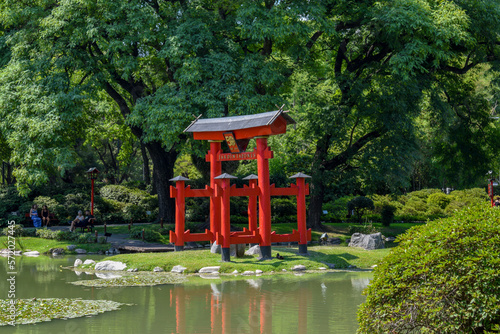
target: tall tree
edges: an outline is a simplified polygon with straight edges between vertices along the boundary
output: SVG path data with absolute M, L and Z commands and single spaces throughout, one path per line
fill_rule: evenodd
M 457 94 L 449 95 L 449 99 L 443 98 L 444 91 L 452 87 L 458 91 L 465 92 L 462 88 L 465 74 L 477 65 L 497 59 L 499 41 L 500 1 L 463 1 L 398 0 L 392 1 L 332 2 L 327 15 L 336 24 L 333 31 L 319 31 L 315 49 L 322 58 L 321 62 L 316 61 L 309 68 L 309 78 L 299 85 L 294 100 L 307 114 L 308 136 L 314 141 L 313 182 L 310 205 L 309 225 L 320 228 L 321 208 L 330 174 L 354 167 L 357 159 L 373 145 L 395 136 L 402 139 L 411 139 L 414 124 L 413 120 L 420 111 L 425 92 L 441 88 L 436 92 L 442 99 L 432 101 L 431 108 L 438 110 L 437 102 L 447 104 L 450 108 L 463 102 L 466 95 Z M 411 155 L 406 152 L 405 156 L 411 160 Z
M 145 146 L 153 163 L 154 180 L 159 199 L 160 215 L 173 221 L 174 209 L 169 203 L 168 181 L 171 177 L 174 164 L 184 141 L 182 131 L 196 115 L 202 114 L 206 117 L 261 112 L 269 109 L 282 100 L 278 95 L 294 64 L 284 55 L 278 55 L 277 49 L 310 49 L 311 23 L 304 19 L 311 4 L 306 1 L 214 1 L 208 0 L 190 1 L 142 0 L 120 1 L 75 0 L 23 1 L 4 0 L 0 5 L 3 27 L 10 30 L 8 42 L 13 51 L 13 59 L 3 71 L 7 74 L 28 72 L 35 82 L 59 99 L 64 97 L 68 109 L 59 113 L 65 117 L 70 105 L 95 96 L 97 91 L 103 90 L 114 100 L 131 131 Z M 30 170 L 30 178 L 17 178 L 21 183 L 42 174 Z M 17 174 L 28 173 L 21 164 Z M 17 81 L 13 91 L 25 83 Z M 18 112 L 13 105 L 10 112 Z

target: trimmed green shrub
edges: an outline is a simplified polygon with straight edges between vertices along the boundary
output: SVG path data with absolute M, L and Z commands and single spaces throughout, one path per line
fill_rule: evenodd
M 359 308 L 358 317 L 360 325 L 358 333 L 498 333 L 500 321 L 500 261 L 498 257 L 500 253 L 500 210 L 483 205 L 462 210 L 452 217 L 437 220 L 411 229 L 398 238 L 399 245 L 383 261 L 375 270 L 373 280 L 365 292 L 368 300 Z
M 381 214 L 382 225 L 389 228 L 390 224 L 394 221 L 394 214 L 396 210 L 396 207 L 390 204 L 386 203 L 384 203 L 381 208 L 381 210 L 380 214 Z
M 430 206 L 434 206 L 438 207 L 442 209 L 445 209 L 448 204 L 453 200 L 453 197 L 445 194 L 441 192 L 437 193 L 434 193 L 430 195 L 427 199 L 427 204 Z
M 347 210 L 350 212 L 354 211 L 354 213 L 356 216 L 358 221 L 360 222 L 363 215 L 366 211 L 375 209 L 373 201 L 369 198 L 363 196 L 359 196 L 352 199 L 352 200 L 347 203 Z

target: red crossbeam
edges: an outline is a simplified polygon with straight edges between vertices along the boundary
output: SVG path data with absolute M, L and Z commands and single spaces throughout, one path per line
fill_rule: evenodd
M 300 235 L 298 231 L 294 229 L 292 233 L 288 234 L 277 234 L 274 230 L 271 234 L 271 242 L 275 243 L 276 242 L 299 242 L 300 240 Z M 307 241 L 311 241 L 311 229 L 307 229 Z
M 213 236 L 212 232 L 206 228 L 205 233 L 192 233 L 188 230 L 184 231 L 184 242 L 192 242 L 207 241 L 211 241 Z M 169 235 L 171 243 L 175 243 L 177 240 L 177 236 L 174 231 L 170 231 Z

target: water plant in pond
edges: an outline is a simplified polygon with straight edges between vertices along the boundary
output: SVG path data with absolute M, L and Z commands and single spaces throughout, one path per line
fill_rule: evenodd
M 143 274 L 137 273 L 137 274 L 120 277 L 106 278 L 90 280 L 83 280 L 71 282 L 71 284 L 92 287 L 121 287 L 144 286 L 151 286 L 167 284 L 176 284 L 185 282 L 186 278 L 180 275 L 167 273 Z
M 29 324 L 47 321 L 54 319 L 66 319 L 82 317 L 120 309 L 124 304 L 112 301 L 102 300 L 63 299 L 57 298 L 40 299 L 34 298 L 32 299 L 17 299 L 13 300 L 7 299 L 0 299 L 0 326 L 25 324 Z M 15 319 L 11 319 L 10 309 L 15 310 Z

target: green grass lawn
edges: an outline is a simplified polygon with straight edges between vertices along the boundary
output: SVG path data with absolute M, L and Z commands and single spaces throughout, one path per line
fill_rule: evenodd
M 265 272 L 289 270 L 296 265 L 302 264 L 309 270 L 317 270 L 321 267 L 327 267 L 325 263 L 335 264 L 336 268 L 343 269 L 353 266 L 363 269 L 367 269 L 378 263 L 389 253 L 391 249 L 383 249 L 372 251 L 367 251 L 363 249 L 340 246 L 331 247 L 325 246 L 308 247 L 309 256 L 298 255 L 296 248 L 272 247 L 273 260 L 259 261 L 255 256 L 246 256 L 242 258 L 231 257 L 231 262 L 221 262 L 221 254 L 213 254 L 208 250 L 197 250 L 180 252 L 119 254 L 107 259 L 126 263 L 128 268 L 136 268 L 141 271 L 149 271 L 158 266 L 169 272 L 174 265 L 181 265 L 187 268 L 186 272 L 193 273 L 206 266 L 221 266 L 220 273 L 230 273 L 237 269 L 239 273 L 249 270 L 254 271 L 259 269 Z M 283 256 L 284 260 L 275 259 L 277 253 Z
M 50 249 L 55 248 L 61 248 L 65 249 L 66 253 L 72 253 L 66 250 L 66 246 L 71 245 L 76 245 L 78 248 L 87 250 L 87 252 L 97 252 L 100 250 L 105 251 L 110 248 L 110 244 L 76 244 L 69 241 L 59 241 L 51 239 L 46 239 L 34 237 L 16 237 L 16 250 L 22 250 L 23 252 L 30 251 L 37 251 L 41 253 L 47 253 Z M 8 248 L 7 236 L 0 236 L 0 248 Z

